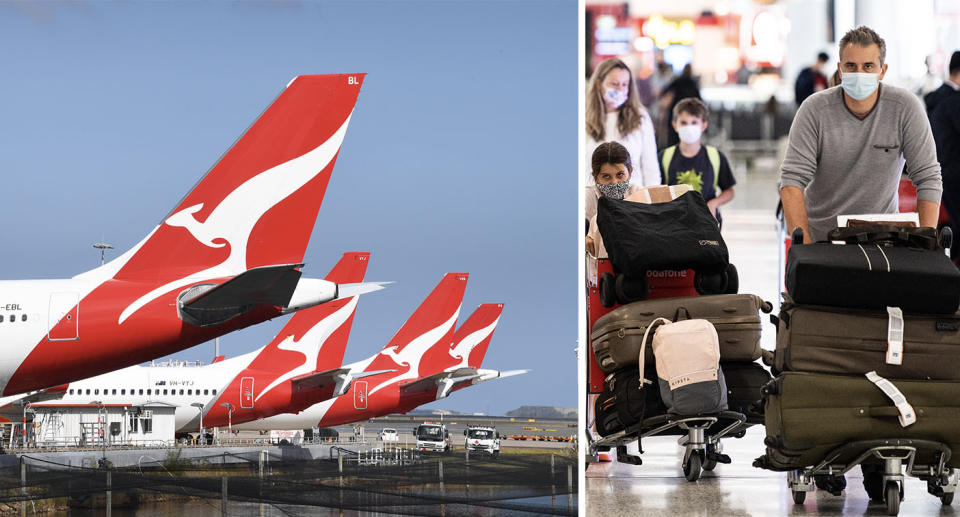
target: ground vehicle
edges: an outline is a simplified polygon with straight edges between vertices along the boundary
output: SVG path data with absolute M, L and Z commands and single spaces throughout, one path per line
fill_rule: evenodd
M 477 426 L 471 426 L 464 430 L 465 440 L 465 447 L 467 451 L 481 452 L 488 453 L 494 456 L 498 456 L 500 452 L 500 436 L 495 427 Z
M 452 443 L 449 436 L 449 432 L 443 424 L 437 424 L 428 422 L 419 425 L 412 431 L 417 441 L 416 448 L 422 451 L 433 451 L 450 452 L 452 449 Z
M 390 428 L 383 428 L 379 436 L 379 440 L 385 443 L 395 443 L 399 442 L 399 436 L 396 429 Z

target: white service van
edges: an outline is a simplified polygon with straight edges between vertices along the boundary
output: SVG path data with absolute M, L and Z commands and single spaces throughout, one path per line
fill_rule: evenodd
M 471 426 L 464 430 L 465 440 L 465 447 L 467 451 L 488 453 L 494 456 L 498 456 L 500 452 L 500 437 L 498 432 L 495 427 L 477 426 Z

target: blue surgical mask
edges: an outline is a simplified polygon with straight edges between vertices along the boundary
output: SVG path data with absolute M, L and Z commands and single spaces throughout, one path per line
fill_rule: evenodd
M 879 81 L 879 74 L 867 73 L 842 72 L 842 78 L 841 85 L 844 91 L 851 97 L 857 100 L 864 100 L 877 90 Z

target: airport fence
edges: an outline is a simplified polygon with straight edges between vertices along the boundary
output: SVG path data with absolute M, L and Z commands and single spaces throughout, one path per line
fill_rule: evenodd
M 173 506 L 189 501 L 221 510 L 224 515 L 259 514 L 264 504 L 276 508 L 280 515 L 316 515 L 320 509 L 341 509 L 390 515 L 577 515 L 576 459 L 561 455 L 543 454 L 506 455 L 496 458 L 485 456 L 409 454 L 402 462 L 396 454 L 379 461 L 359 461 L 348 455 L 326 460 L 289 461 L 263 450 L 243 463 L 217 464 L 222 455 L 184 460 L 172 453 L 162 464 L 147 467 L 113 468 L 108 464 L 93 468 L 67 465 L 23 455 L 19 466 L 0 469 L 0 511 L 21 508 L 28 513 L 87 508 L 110 515 L 112 508 L 134 508 L 160 499 Z

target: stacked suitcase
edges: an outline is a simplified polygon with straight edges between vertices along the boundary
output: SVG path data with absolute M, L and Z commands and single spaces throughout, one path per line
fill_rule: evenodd
M 878 443 L 907 444 L 916 451 L 912 463 L 960 467 L 960 273 L 940 249 L 927 249 L 910 243 L 907 233 L 883 236 L 865 231 L 859 237 L 845 238 L 847 244 L 820 243 L 790 247 L 787 263 L 786 293 L 778 317 L 772 318 L 778 329 L 773 371 L 779 376 L 764 388 L 766 437 L 766 454 L 755 461 L 756 466 L 772 470 L 799 472 L 830 461 L 840 465 L 856 461 Z M 893 514 L 900 500 L 893 496 L 897 476 L 889 473 L 864 482 L 873 500 L 886 499 Z M 869 454 L 859 462 L 889 469 L 879 454 Z M 884 379 L 901 393 L 909 407 L 883 391 Z M 929 491 L 944 498 L 941 481 L 932 479 Z M 944 445 L 956 453 L 947 458 L 942 449 L 929 443 Z M 804 493 L 794 488 L 795 501 L 802 502 Z

